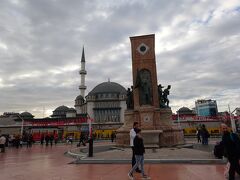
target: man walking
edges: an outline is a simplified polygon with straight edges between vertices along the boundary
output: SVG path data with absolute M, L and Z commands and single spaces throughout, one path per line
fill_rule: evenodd
M 4 135 L 1 135 L 0 140 L 0 144 L 1 152 L 4 153 L 5 151 L 5 147 L 6 139 Z
M 240 167 L 239 163 L 240 153 L 240 141 L 238 135 L 234 133 L 231 132 L 230 133 L 226 124 L 221 124 L 222 138 L 222 142 L 224 149 L 224 156 L 227 157 L 228 160 L 230 164 L 229 173 L 229 180 L 234 180 L 235 178 L 235 172 L 237 172 L 240 176 Z
M 134 148 L 134 139 L 136 135 L 136 131 L 138 128 L 138 122 L 134 122 L 133 125 L 133 127 L 130 131 L 130 145 L 132 149 L 132 167 L 134 166 L 136 162 Z M 141 173 L 141 170 L 137 167 L 135 171 L 139 173 Z
M 144 173 L 144 157 L 145 149 L 143 141 L 143 139 L 140 133 L 141 131 L 141 129 L 135 129 L 136 135 L 134 139 L 134 150 L 135 154 L 136 162 L 135 164 L 129 172 L 128 175 L 130 179 L 134 179 L 133 174 L 134 171 L 140 164 L 141 168 L 142 178 L 145 179 L 152 179 Z

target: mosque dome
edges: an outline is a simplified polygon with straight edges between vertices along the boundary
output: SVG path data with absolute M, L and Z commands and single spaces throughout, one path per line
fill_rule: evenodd
M 177 111 L 179 114 L 180 115 L 194 115 L 194 112 L 188 108 L 187 107 L 183 107 L 181 108 Z
M 76 102 L 76 100 L 80 100 L 84 99 L 82 95 L 78 95 L 75 100 Z
M 57 111 L 55 112 L 60 111 L 68 111 L 70 109 L 66 106 L 63 105 L 58 107 L 53 111 Z
M 75 107 L 81 105 L 85 102 L 84 97 L 82 95 L 78 95 L 75 100 Z
M 108 81 L 109 82 L 104 82 L 98 85 L 94 88 L 93 89 L 88 95 L 88 96 L 105 93 L 113 93 L 122 94 L 126 94 L 126 89 L 124 87 L 117 83 Z
M 33 119 L 34 116 L 30 113 L 28 112 L 24 112 L 19 115 L 24 119 Z
M 73 108 L 69 108 L 67 112 L 75 112 L 77 111 Z
M 52 117 L 66 117 L 66 114 L 69 110 L 70 109 L 66 106 L 63 105 L 58 107 L 53 111 Z

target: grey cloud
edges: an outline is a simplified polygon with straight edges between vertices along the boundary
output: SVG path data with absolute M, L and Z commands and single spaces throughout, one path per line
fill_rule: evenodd
M 239 11 L 234 10 L 234 7 L 226 10 L 227 14 L 220 20 L 215 17 L 215 13 L 221 9 L 226 9 L 222 3 L 218 1 L 205 2 L 189 1 L 120 1 L 116 2 L 102 1 L 71 1 L 61 0 L 57 1 L 41 0 L 26 0 L 14 5 L 9 1 L 1 1 L 0 14 L 0 43 L 5 43 L 9 50 L 0 49 L 0 58 L 1 64 L 0 75 L 1 83 L 9 86 L 1 87 L 0 102 L 1 112 L 8 111 L 20 111 L 25 110 L 32 111 L 37 114 L 41 114 L 43 106 L 47 109 L 54 109 L 58 106 L 63 105 L 73 106 L 75 97 L 79 94 L 80 77 L 76 68 L 71 71 L 63 71 L 62 68 L 70 65 L 80 68 L 81 53 L 83 44 L 85 48 L 87 77 L 86 76 L 87 93 L 98 84 L 108 79 L 120 83 L 126 88 L 132 85 L 130 36 L 154 33 L 158 36 L 163 49 L 160 54 L 156 54 L 158 75 L 158 82 L 164 85 L 171 84 L 173 88 L 170 96 L 174 110 L 186 102 L 193 105 L 195 100 L 200 97 L 215 97 L 223 105 L 228 99 L 234 106 L 238 106 L 239 96 L 232 96 L 239 93 L 238 79 L 239 75 L 239 31 Z M 170 29 L 169 35 L 161 37 L 164 26 Z M 164 50 L 168 44 L 173 45 L 179 44 L 179 46 L 170 50 Z M 191 30 L 196 32 L 192 39 L 188 39 L 188 33 Z M 12 78 L 16 77 L 24 77 L 24 73 L 33 75 L 25 78 Z M 124 44 L 123 48 L 116 48 L 120 44 Z M 60 71 L 54 74 L 50 71 Z

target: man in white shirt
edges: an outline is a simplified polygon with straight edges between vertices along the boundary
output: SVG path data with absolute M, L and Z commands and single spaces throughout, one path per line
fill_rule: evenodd
M 0 138 L 0 144 L 1 152 L 4 153 L 5 151 L 5 147 L 6 139 L 4 135 L 3 134 Z
M 132 168 L 134 166 L 136 162 L 134 150 L 134 146 L 133 142 L 136 135 L 136 131 L 135 131 L 139 126 L 138 122 L 134 122 L 133 125 L 133 127 L 130 131 L 130 145 L 132 149 Z M 141 171 L 138 167 L 135 171 L 139 173 L 141 173 Z

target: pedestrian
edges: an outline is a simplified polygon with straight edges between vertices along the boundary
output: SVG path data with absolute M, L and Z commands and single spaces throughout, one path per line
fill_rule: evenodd
M 15 146 L 18 150 L 19 146 L 22 147 L 22 139 L 18 133 L 16 136 L 15 134 Z
M 55 145 L 57 145 L 58 141 L 58 134 L 56 134 L 55 133 L 54 138 Z
M 86 146 L 85 141 L 86 141 L 85 136 L 83 132 L 81 132 L 80 139 L 78 146 L 79 147 L 80 147 L 82 142 L 83 146 Z
M 234 180 L 235 178 L 235 172 L 237 172 L 240 176 L 240 167 L 239 163 L 240 155 L 240 140 L 237 134 L 233 133 L 228 130 L 228 126 L 225 124 L 221 124 L 222 138 L 222 142 L 224 149 L 224 155 L 228 160 L 230 164 L 229 172 L 229 176 L 228 179 L 230 180 Z
M 51 132 L 50 137 L 50 143 L 51 147 L 52 147 L 54 139 L 54 136 Z
M 111 141 L 114 142 L 115 136 L 116 136 L 114 131 L 113 133 L 112 131 L 111 136 Z
M 134 122 L 133 125 L 133 127 L 130 131 L 130 146 L 132 150 L 132 168 L 136 163 L 136 162 L 134 150 L 134 144 L 133 142 L 136 135 L 136 128 L 137 130 L 139 125 L 138 122 Z M 141 173 L 141 170 L 137 167 L 135 171 L 139 173 Z
M 208 145 L 208 139 L 210 136 L 210 135 L 205 125 L 206 124 L 203 124 L 201 129 L 202 143 L 204 145 Z
M 44 133 L 41 134 L 41 138 L 40 142 L 43 147 L 45 136 L 44 138 Z
M 141 167 L 141 170 L 142 178 L 147 179 L 152 179 L 144 173 L 144 157 L 145 149 L 143 141 L 143 139 L 140 132 L 141 132 L 141 129 L 135 129 L 136 135 L 134 139 L 134 150 L 136 162 L 135 164 L 129 172 L 128 175 L 130 179 L 131 179 L 135 178 L 133 177 L 133 173 L 137 168 L 140 164 Z
M 27 135 L 27 148 L 32 147 L 33 139 L 33 137 L 31 133 L 30 133 L 28 134 Z
M 0 143 L 1 153 L 4 153 L 5 152 L 5 148 L 6 138 L 4 135 L 1 135 L 0 139 Z
M 197 142 L 200 143 L 201 143 L 201 130 L 197 128 L 196 134 L 197 136 Z
M 47 133 L 45 137 L 46 145 L 47 146 L 48 146 L 50 138 L 49 134 Z

